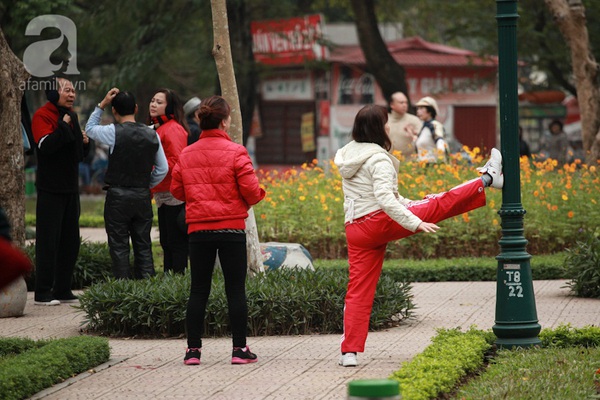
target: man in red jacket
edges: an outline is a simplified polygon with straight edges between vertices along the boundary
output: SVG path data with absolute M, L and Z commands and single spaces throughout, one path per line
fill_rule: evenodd
M 76 302 L 77 298 L 71 291 L 72 277 L 80 246 L 79 216 L 80 212 L 79 185 L 79 163 L 87 153 L 89 140 L 80 128 L 77 114 L 72 110 L 76 95 L 72 82 L 64 78 L 56 78 L 51 82 L 50 87 L 46 92 L 48 102 L 33 114 L 32 129 L 36 145 L 38 164 L 36 181 L 37 193 L 36 216 L 36 279 L 34 300 L 36 305 L 58 305 L 62 302 L 69 303 Z

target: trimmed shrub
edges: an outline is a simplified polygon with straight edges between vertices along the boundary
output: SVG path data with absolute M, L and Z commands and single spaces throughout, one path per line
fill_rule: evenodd
M 493 343 L 497 339 L 491 330 L 483 331 L 472 328 L 465 332 L 461 332 L 460 328 L 446 330 L 440 329 L 430 345 L 422 352 L 409 361 L 402 363 L 401 368 L 389 377 L 399 381 L 403 400 L 443 399 L 455 398 L 449 395 L 468 376 L 475 373 L 485 365 L 486 361 L 493 353 L 494 349 Z M 547 328 L 542 330 L 539 335 L 543 347 L 559 347 L 563 348 L 578 347 L 600 347 L 600 327 L 588 326 L 581 328 L 573 328 L 569 323 L 553 329 Z M 525 354 L 518 349 L 514 354 Z
M 0 359 L 9 355 L 14 355 L 19 354 L 27 350 L 45 345 L 48 342 L 44 341 L 35 341 L 31 339 L 27 338 L 0 338 Z
M 41 342 L 42 346 L 26 341 L 18 345 L 20 339 L 8 339 L 13 342 L 7 347 L 19 347 L 18 354 L 0 358 L 0 393 L 3 399 L 21 399 L 26 398 L 44 389 L 105 362 L 109 360 L 109 344 L 106 338 L 80 336 Z M 1 343 L 6 339 L 0 339 Z M 1 348 L 4 344 L 0 344 Z
M 426 349 L 411 360 L 402 364 L 402 368 L 394 373 L 390 378 L 399 381 L 403 399 L 424 400 L 436 398 L 439 393 L 448 392 L 463 378 L 484 365 L 484 355 L 493 347 L 489 341 L 489 334 L 472 328 L 464 333 L 457 329 L 441 329 Z
M 346 271 L 325 269 L 318 269 L 314 271 L 290 269 L 259 274 L 247 280 L 246 290 L 248 301 L 248 334 L 252 336 L 321 333 L 337 333 L 343 330 L 343 303 L 348 279 Z M 187 302 L 189 295 L 190 275 L 163 274 L 143 280 L 111 280 L 91 286 L 80 298 L 79 308 L 85 312 L 90 331 L 111 335 L 175 336 L 183 334 Z M 409 284 L 397 282 L 388 277 L 382 277 L 379 282 L 374 303 L 370 326 L 374 331 L 398 324 L 400 320 L 409 316 L 414 307 Z M 213 278 L 211 293 L 206 311 L 205 332 L 207 336 L 221 336 L 229 334 L 229 318 L 222 274 L 218 269 Z
M 104 281 L 112 276 L 111 265 L 111 260 L 107 243 L 101 243 L 82 241 L 80 248 L 78 257 L 73 274 L 72 289 L 82 289 L 98 282 Z M 35 254 L 35 244 L 31 244 L 25 247 L 24 251 L 32 261 L 34 265 L 36 261 Z M 26 279 L 28 291 L 34 290 L 35 284 L 35 268 Z
M 598 233 L 588 234 L 585 240 L 577 242 L 575 247 L 567 250 L 568 254 L 564 264 L 569 278 L 571 278 L 567 285 L 575 296 L 590 298 L 600 298 L 600 240 Z
M 559 347 L 563 348 L 580 346 L 585 347 L 600 347 L 600 327 L 596 326 L 588 326 L 581 328 L 575 328 L 568 324 L 562 324 L 554 329 L 542 329 L 539 335 L 543 347 Z
M 488 257 L 477 258 L 469 257 L 461 258 L 444 258 L 424 260 L 406 260 L 402 259 L 386 260 L 383 267 L 382 276 L 388 276 L 396 281 L 423 282 L 466 281 L 495 281 L 498 263 L 494 258 Z M 569 277 L 563 265 L 565 257 L 565 252 L 552 255 L 532 256 L 531 265 L 533 280 L 565 279 Z M 318 260 L 314 262 L 317 267 L 344 270 L 348 268 L 346 260 Z

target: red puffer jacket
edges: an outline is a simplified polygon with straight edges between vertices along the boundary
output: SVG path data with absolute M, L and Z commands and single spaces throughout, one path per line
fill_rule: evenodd
M 160 126 L 157 130 L 160 139 L 168 162 L 169 170 L 166 176 L 158 185 L 151 189 L 152 193 L 168 192 L 170 188 L 172 171 L 177 162 L 182 151 L 187 145 L 187 133 L 182 125 L 172 119 Z
M 232 229 L 244 229 L 249 207 L 257 203 L 264 198 L 265 192 L 259 185 L 251 160 L 244 146 L 233 142 L 225 131 L 214 129 L 203 131 L 198 141 L 183 150 L 173 171 L 170 190 L 174 197 L 186 202 L 186 221 L 188 225 L 188 233 L 203 230 Z

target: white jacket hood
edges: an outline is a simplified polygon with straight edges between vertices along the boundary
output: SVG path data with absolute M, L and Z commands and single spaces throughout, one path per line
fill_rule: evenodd
M 397 172 L 399 168 L 399 161 L 380 146 L 374 143 L 365 143 L 352 141 L 337 151 L 334 160 L 334 162 L 338 168 L 341 176 L 346 179 L 352 178 L 367 160 L 374 155 L 379 153 L 387 155 L 392 163 Z

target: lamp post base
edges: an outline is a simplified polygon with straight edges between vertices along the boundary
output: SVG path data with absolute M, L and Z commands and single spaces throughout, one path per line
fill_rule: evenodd
M 532 347 L 541 346 L 541 340 L 536 337 L 531 338 L 498 338 L 495 343 L 499 349 L 504 349 L 527 348 Z

